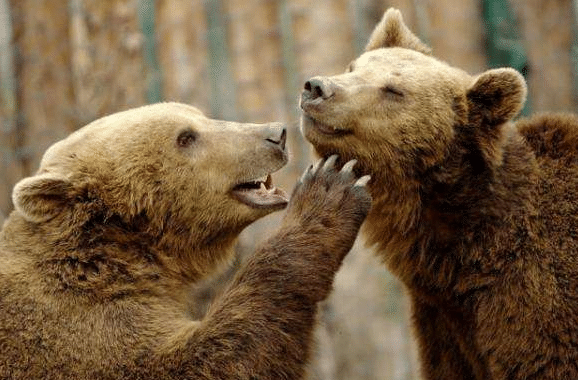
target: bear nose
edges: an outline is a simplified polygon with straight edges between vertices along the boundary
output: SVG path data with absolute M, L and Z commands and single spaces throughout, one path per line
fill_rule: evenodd
M 276 145 L 277 145 L 283 150 L 285 149 L 287 132 L 286 131 L 286 127 L 285 127 L 281 125 L 275 125 L 277 126 L 271 128 L 271 132 L 269 137 L 266 138 L 266 141 L 270 142 Z
M 330 81 L 326 78 L 320 77 L 314 77 L 307 81 L 304 86 L 304 90 L 303 95 L 304 99 L 309 100 L 314 100 L 320 98 L 324 100 L 334 95 L 334 87 Z

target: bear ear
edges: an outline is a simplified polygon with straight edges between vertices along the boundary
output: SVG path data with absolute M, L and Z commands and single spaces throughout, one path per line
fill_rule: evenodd
M 516 70 L 509 68 L 502 68 L 489 70 L 479 75 L 476 79 L 474 85 L 467 91 L 467 97 L 471 107 L 472 112 L 477 113 L 483 119 L 482 122 L 491 125 L 497 125 L 505 122 L 515 117 L 522 109 L 526 99 L 527 91 L 526 83 L 522 75 Z
M 22 214 L 28 221 L 39 223 L 45 222 L 57 216 L 66 206 L 71 196 L 73 187 L 70 181 L 65 178 L 52 173 L 44 173 L 35 176 L 26 178 L 17 183 L 13 190 L 12 199 L 16 210 Z
M 419 38 L 412 33 L 404 23 L 400 10 L 389 8 L 385 13 L 382 19 L 372 33 L 366 46 L 366 52 L 380 48 L 395 47 L 399 47 L 414 50 L 428 55 L 431 54 L 431 49 L 421 42 Z

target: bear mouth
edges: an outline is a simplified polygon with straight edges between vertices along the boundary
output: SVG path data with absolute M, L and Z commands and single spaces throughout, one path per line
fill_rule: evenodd
M 326 136 L 337 137 L 348 135 L 354 133 L 350 130 L 336 128 L 327 124 L 321 122 L 308 115 L 304 114 L 303 117 L 303 127 L 309 130 L 314 130 L 321 134 Z
M 284 190 L 277 188 L 273 185 L 271 174 L 267 174 L 267 175 L 250 181 L 241 183 L 237 185 L 232 189 L 231 193 L 233 197 L 242 203 L 253 208 L 264 209 L 270 209 L 277 210 L 285 208 L 288 203 L 288 195 Z

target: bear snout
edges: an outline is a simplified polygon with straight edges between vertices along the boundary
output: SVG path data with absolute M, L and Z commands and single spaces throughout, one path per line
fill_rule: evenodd
M 273 144 L 283 151 L 285 151 L 286 145 L 286 141 L 287 131 L 285 127 L 283 126 L 279 126 L 279 127 L 272 131 L 271 135 L 265 139 L 268 143 L 269 142 Z
M 335 94 L 337 90 L 337 85 L 332 81 L 328 78 L 324 77 L 313 77 L 306 82 L 301 97 L 301 107 L 304 108 L 308 107 L 310 105 L 318 104 L 327 99 L 332 98 Z

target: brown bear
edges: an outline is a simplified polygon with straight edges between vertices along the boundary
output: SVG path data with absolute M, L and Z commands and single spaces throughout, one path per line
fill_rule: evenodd
M 578 117 L 566 115 L 544 115 L 513 122 L 525 102 L 526 86 L 523 77 L 511 68 L 494 69 L 472 76 L 432 57 L 429 50 L 404 24 L 399 10 L 389 9 L 371 35 L 365 53 L 351 63 L 346 73 L 329 77 L 315 77 L 306 82 L 301 100 L 303 133 L 322 158 L 338 153 L 342 160 L 358 159 L 356 170 L 373 176 L 368 186 L 373 199 L 373 205 L 362 230 L 371 244 L 375 244 L 387 266 L 407 287 L 413 305 L 413 324 L 418 339 L 423 377 L 427 379 L 521 379 L 578 379 Z
M 288 205 L 285 193 L 273 186 L 270 174 L 286 164 L 285 129 L 278 124 L 253 125 L 210 120 L 194 107 L 175 103 L 164 103 L 121 112 L 95 121 L 48 149 L 36 174 L 16 184 L 13 194 L 15 208 L 0 232 L 0 379 L 299 379 L 309 356 L 317 304 L 329 294 L 335 272 L 351 246 L 372 201 L 365 187 L 368 177 L 358 179 L 352 171 L 354 161 L 337 170 L 334 157 L 307 170 L 296 186 L 279 230 L 247 261 L 224 294 L 212 304 L 205 318 L 196 322 L 191 316 L 191 287 L 230 258 L 237 235 L 252 221 Z

